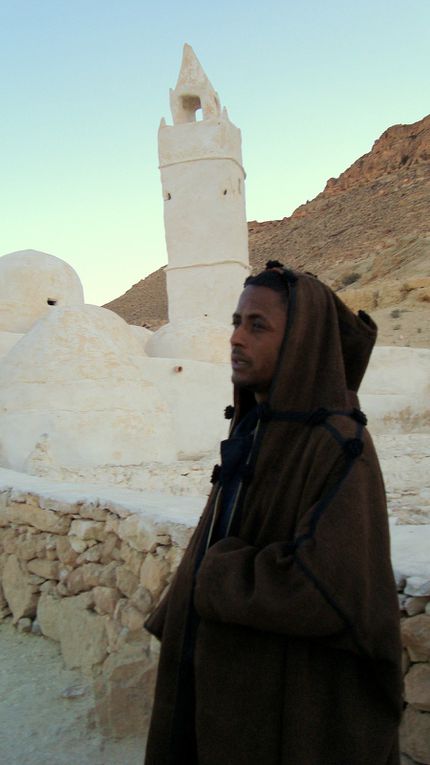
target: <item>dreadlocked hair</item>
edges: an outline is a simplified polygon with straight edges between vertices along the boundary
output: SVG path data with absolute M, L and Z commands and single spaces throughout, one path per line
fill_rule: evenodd
M 279 269 L 285 269 L 284 265 L 277 260 L 271 260 L 267 261 L 265 266 L 265 270 L 269 270 L 278 268 Z
M 285 306 L 288 304 L 289 286 L 296 278 L 293 273 L 285 268 L 284 265 L 277 260 L 269 260 L 266 264 L 265 270 L 254 276 L 249 276 L 244 283 L 244 287 L 251 286 L 257 286 L 266 287 L 275 291 L 279 294 Z

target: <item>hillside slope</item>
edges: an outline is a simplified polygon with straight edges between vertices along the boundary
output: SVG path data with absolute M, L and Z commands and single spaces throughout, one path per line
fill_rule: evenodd
M 430 115 L 411 125 L 397 125 L 387 129 L 375 143 L 371 151 L 359 159 L 336 179 L 331 178 L 323 191 L 313 200 L 297 208 L 292 215 L 281 220 L 248 223 L 250 261 L 254 271 L 260 269 L 268 259 L 276 257 L 292 267 L 311 271 L 339 292 L 343 299 L 355 309 L 362 308 L 369 311 L 379 324 L 379 343 L 430 347 L 430 119 Z M 164 269 L 160 269 L 135 285 L 122 296 L 105 305 L 131 323 L 148 326 L 155 329 L 167 320 L 167 300 Z

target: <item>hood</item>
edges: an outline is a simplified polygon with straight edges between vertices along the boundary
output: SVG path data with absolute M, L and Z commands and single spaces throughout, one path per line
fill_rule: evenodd
M 356 316 L 330 288 L 311 275 L 288 271 L 286 273 L 289 283 L 288 317 L 284 339 L 282 344 L 277 368 L 269 395 L 269 406 L 275 410 L 307 412 L 320 408 L 332 410 L 345 409 L 351 406 L 351 392 L 357 392 L 367 367 L 377 334 L 376 324 L 362 311 Z M 253 396 L 247 390 L 235 390 L 235 403 L 239 405 L 240 417 L 249 407 Z

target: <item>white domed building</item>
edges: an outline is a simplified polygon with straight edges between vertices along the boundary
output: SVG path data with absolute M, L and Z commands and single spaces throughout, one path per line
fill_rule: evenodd
M 84 304 L 82 285 L 76 272 L 65 262 L 51 255 L 25 250 L 0 257 L 0 466 L 18 471 L 55 477 L 89 474 L 94 478 L 101 469 L 104 477 L 119 466 L 132 466 L 158 463 L 164 465 L 180 460 L 196 460 L 214 453 L 227 428 L 220 414 L 230 395 L 229 370 L 227 365 L 182 358 L 180 345 L 165 350 L 164 358 L 148 358 L 144 348 L 154 334 L 144 328 L 131 326 L 116 314 L 104 308 Z M 197 360 L 204 347 L 200 344 L 195 350 Z
M 84 305 L 84 296 L 82 284 L 77 274 L 71 266 L 62 260 L 50 254 L 33 250 L 24 250 L 7 254 L 0 258 L 0 358 L 41 318 L 52 310 L 52 306 Z
M 48 313 L 53 306 L 84 305 L 83 287 L 77 274 L 69 264 L 55 256 L 33 250 L 24 250 L 5 255 L 0 258 L 0 332 L 26 333 L 36 321 Z
M 169 408 L 154 384 L 146 380 L 140 362 L 144 357 L 138 340 L 126 322 L 109 310 L 89 305 L 58 308 L 38 321 L 5 357 L 0 365 L 0 383 L 2 410 L 0 414 L 0 437 L 3 455 L 12 469 L 24 471 L 35 450 L 43 449 L 55 463 L 72 468 L 109 463 L 123 465 L 134 463 L 138 454 L 141 460 L 174 460 L 176 456 L 174 440 L 171 436 L 173 425 Z

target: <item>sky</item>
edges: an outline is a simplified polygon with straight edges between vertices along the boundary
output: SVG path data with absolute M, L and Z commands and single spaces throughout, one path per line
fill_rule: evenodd
M 119 296 L 139 280 L 167 262 L 157 150 L 157 131 L 162 116 L 171 124 L 168 89 L 176 84 L 185 42 L 193 48 L 232 120 L 242 130 L 248 220 L 281 219 L 322 191 L 328 178 L 336 177 L 365 152 L 389 125 L 415 122 L 430 113 L 430 0 L 275 0 L 240 2 L 236 0 L 164 0 L 161 4 L 150 0 L 0 0 L 0 255 L 23 249 L 43 250 L 68 262 L 80 275 L 87 303 L 102 304 Z

